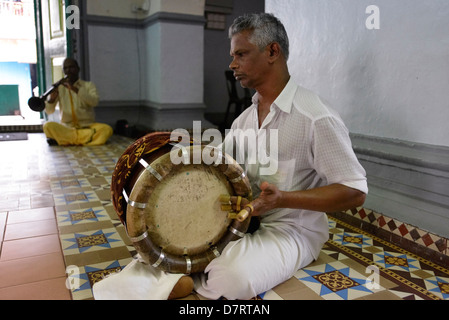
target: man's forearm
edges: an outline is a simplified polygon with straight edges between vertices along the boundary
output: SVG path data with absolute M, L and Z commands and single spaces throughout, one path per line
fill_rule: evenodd
M 292 192 L 281 191 L 281 198 L 278 205 L 279 207 L 303 209 L 324 212 L 331 212 L 347 210 L 353 208 L 363 205 L 366 195 L 361 191 L 339 184 L 332 184 L 332 185 L 301 191 L 290 191 Z

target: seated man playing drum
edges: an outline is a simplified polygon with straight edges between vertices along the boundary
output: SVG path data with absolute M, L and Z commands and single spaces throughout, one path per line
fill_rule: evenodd
M 249 299 L 274 287 L 292 277 L 297 271 L 317 259 L 323 245 L 328 239 L 328 224 L 325 212 L 334 212 L 361 206 L 368 191 L 365 171 L 354 154 L 348 132 L 340 117 L 315 94 L 299 86 L 291 79 L 287 65 L 289 53 L 289 41 L 283 24 L 272 15 L 263 13 L 242 16 L 236 19 L 229 30 L 232 62 L 229 67 L 243 87 L 256 89 L 252 106 L 245 110 L 233 123 L 232 129 L 254 130 L 258 139 L 265 135 L 264 141 L 270 141 L 268 135 L 275 129 L 278 134 L 277 155 L 278 159 L 277 174 L 261 176 L 262 164 L 247 165 L 246 170 L 253 189 L 255 199 L 248 208 L 251 215 L 260 217 L 262 223 L 256 232 L 228 245 L 219 257 L 213 260 L 199 277 L 194 277 L 195 289 L 199 294 L 211 299 L 222 297 L 229 299 Z M 179 294 L 183 287 L 189 292 L 188 281 L 182 278 L 174 290 Z M 239 143 L 240 138 L 234 132 L 234 145 Z M 269 155 L 270 150 L 263 150 Z
M 113 133 L 113 129 L 109 125 L 95 122 L 95 114 L 93 108 L 98 104 L 99 98 L 96 87 L 92 82 L 84 81 L 79 78 L 80 69 L 77 61 L 71 58 L 66 58 L 63 63 L 63 71 L 66 76 L 66 80 L 61 83 L 56 90 L 52 92 L 48 100 L 45 104 L 45 113 L 50 114 L 55 112 L 56 106 L 59 102 L 61 123 L 53 122 L 49 122 L 45 123 L 43 129 L 50 145 L 87 145 L 92 146 L 101 145 L 105 143 Z

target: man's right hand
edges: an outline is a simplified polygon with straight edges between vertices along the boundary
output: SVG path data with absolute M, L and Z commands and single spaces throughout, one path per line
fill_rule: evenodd
M 52 91 L 49 97 L 48 102 L 50 103 L 54 103 L 57 99 L 59 95 L 58 89 L 57 88 L 53 91 Z

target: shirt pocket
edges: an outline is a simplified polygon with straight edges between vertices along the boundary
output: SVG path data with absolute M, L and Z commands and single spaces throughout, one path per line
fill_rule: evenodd
M 279 189 L 285 191 L 289 191 L 293 185 L 293 179 L 295 171 L 296 159 L 286 160 L 280 160 L 270 159 L 270 162 L 265 166 L 259 168 L 260 180 L 276 185 Z

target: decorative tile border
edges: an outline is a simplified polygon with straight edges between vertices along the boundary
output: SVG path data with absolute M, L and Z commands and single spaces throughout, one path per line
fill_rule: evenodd
M 381 277 L 380 282 L 386 281 L 390 282 L 387 287 L 391 293 L 403 299 L 427 299 L 435 300 L 446 299 L 445 295 L 449 294 L 449 269 L 440 266 L 387 241 L 381 239 L 336 218 L 330 216 L 330 220 L 335 222 L 339 227 L 334 227 L 335 232 L 330 234 L 330 238 L 325 247 L 326 254 L 335 258 L 344 263 L 349 261 L 349 265 L 353 267 L 355 261 L 366 267 L 373 266 L 378 269 Z M 333 240 L 338 238 L 338 233 L 348 232 L 348 230 L 370 237 L 375 245 L 372 247 L 358 248 L 353 246 L 343 245 Z M 434 285 L 425 283 L 427 279 L 432 279 Z M 439 278 L 435 283 L 434 277 Z M 432 286 L 432 291 L 427 288 Z M 358 272 L 365 272 L 359 269 Z
M 402 247 L 411 252 L 425 257 L 431 261 L 446 267 L 449 266 L 449 243 L 448 239 L 420 229 L 412 225 L 405 223 L 368 209 L 361 207 L 355 209 L 344 211 L 346 212 L 330 213 L 328 214 L 337 218 L 392 243 Z

